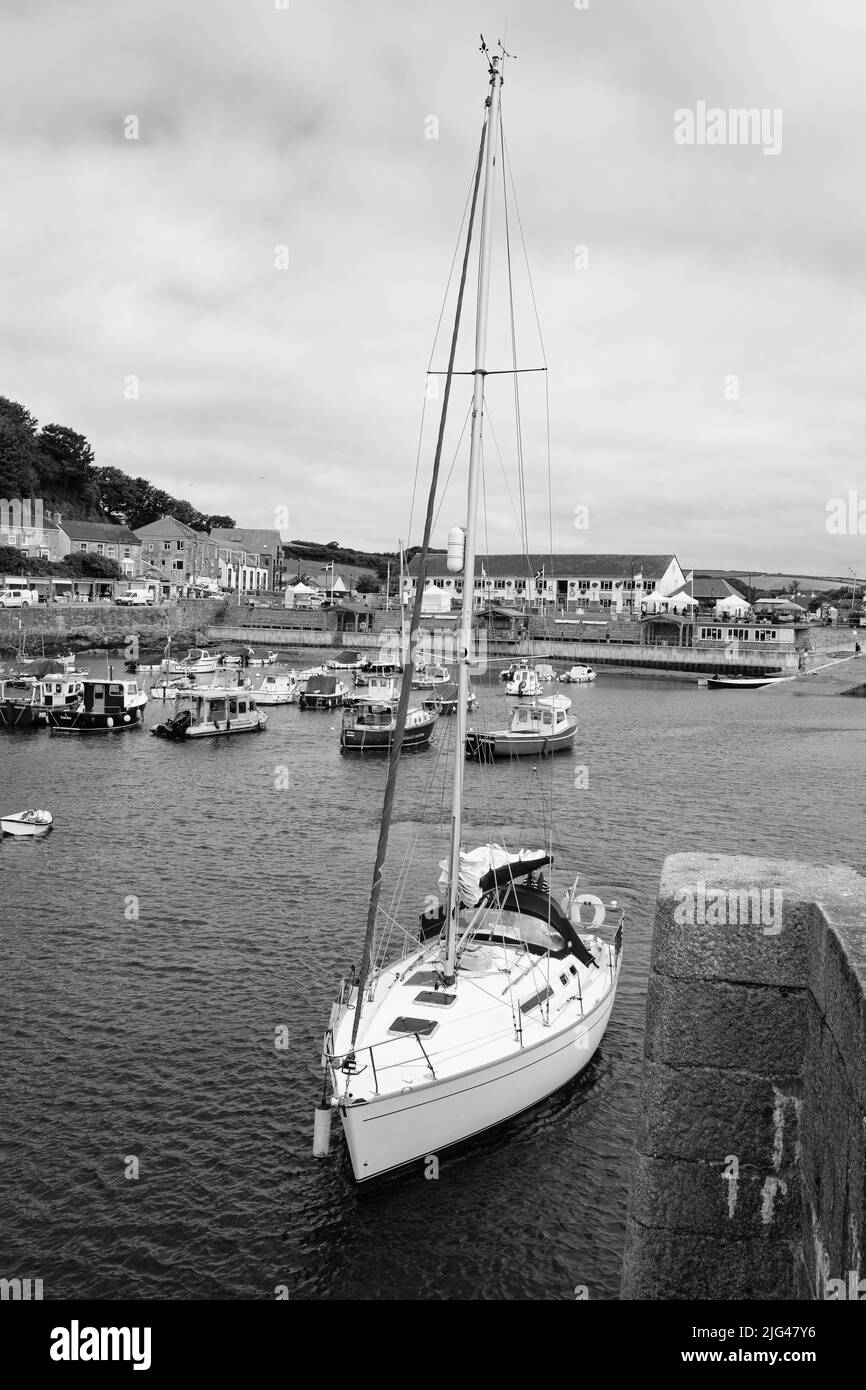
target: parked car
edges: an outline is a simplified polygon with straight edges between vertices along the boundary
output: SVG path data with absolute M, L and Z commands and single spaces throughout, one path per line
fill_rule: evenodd
M 152 592 L 147 589 L 131 589 L 116 596 L 116 604 L 126 606 L 139 606 L 152 605 L 154 601 Z
M 25 607 L 38 604 L 39 600 L 39 594 L 37 590 L 28 588 L 15 589 L 5 588 L 0 591 L 0 607 L 8 608 Z

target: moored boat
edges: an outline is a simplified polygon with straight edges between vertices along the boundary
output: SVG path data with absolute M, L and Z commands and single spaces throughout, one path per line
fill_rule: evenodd
M 51 734 L 111 734 L 142 726 L 148 697 L 134 679 L 113 680 L 88 678 L 81 683 L 83 687 L 81 698 L 76 705 L 48 711 L 47 719 Z
M 450 716 L 456 712 L 458 695 L 458 688 L 457 683 L 451 682 L 437 688 L 423 699 L 422 708 L 428 711 L 432 710 L 441 715 Z M 466 700 L 466 708 L 468 712 L 474 710 L 477 704 L 477 695 L 471 688 L 467 691 Z
M 755 689 L 789 680 L 790 678 L 781 673 L 769 675 L 750 677 L 743 675 L 727 675 L 716 673 L 707 678 L 706 684 L 708 689 L 738 689 L 742 690 Z
M 571 749 L 577 732 L 577 719 L 569 714 L 571 703 L 564 695 L 537 698 L 532 704 L 514 708 L 511 713 L 511 722 L 508 728 L 489 731 L 468 729 L 465 746 L 466 756 L 481 761 L 528 756 L 543 756 Z
M 512 1118 L 559 1089 L 584 1070 L 599 1047 L 613 1007 L 621 965 L 623 913 L 593 897 L 593 922 L 584 924 L 575 887 L 555 898 L 542 871 L 554 861 L 547 851 L 510 851 L 492 843 L 464 852 L 464 759 L 472 634 L 482 428 L 485 411 L 486 352 L 494 180 L 500 136 L 501 57 L 489 55 L 489 93 L 469 206 L 465 248 L 422 542 L 415 558 L 415 585 L 408 656 L 388 766 L 360 966 L 341 985 L 326 1028 L 321 1059 L 330 1096 L 317 1109 L 313 1153 L 325 1155 L 331 1110 L 340 1113 L 355 1179 L 362 1182 L 429 1157 Z M 450 761 L 449 851 L 435 896 L 412 933 L 390 900 L 379 938 L 377 927 L 402 743 L 406 728 L 414 651 L 417 645 L 464 290 L 482 179 L 475 335 L 471 429 L 465 523 L 448 532 L 448 572 L 463 576 L 459 627 L 455 636 L 457 681 L 455 742 L 460 755 Z M 530 721 L 538 714 L 541 751 L 548 751 L 555 726 L 577 724 L 568 718 L 569 700 L 557 696 L 514 712 Z M 401 888 L 408 874 L 408 856 L 398 869 Z M 398 956 L 387 958 L 394 939 Z
M 575 664 L 559 675 L 558 680 L 563 683 L 589 683 L 596 680 L 596 671 L 591 667 L 584 664 Z
M 253 693 L 237 687 L 212 687 L 206 690 L 188 692 L 178 697 L 173 715 L 150 730 L 156 737 L 177 741 L 207 737 L 222 737 L 264 731 L 268 716 L 258 709 Z
M 299 697 L 299 708 L 303 710 L 331 710 L 342 705 L 348 692 L 347 686 L 333 675 L 310 675 Z
M 253 692 L 257 705 L 283 705 L 296 702 L 299 698 L 300 684 L 294 672 L 284 675 L 267 674 L 263 676 L 258 686 L 254 688 Z
M 397 725 L 395 713 L 390 703 L 365 703 L 344 710 L 340 740 L 341 751 L 356 751 L 391 750 Z M 425 747 L 429 744 L 437 719 L 437 713 L 411 707 L 407 712 L 401 752 L 411 748 Z
M 543 685 L 538 673 L 534 668 L 528 667 L 517 671 L 514 675 L 506 684 L 506 694 L 513 697 L 533 699 L 543 694 Z
M 19 729 L 44 725 L 48 722 L 49 712 L 73 708 L 79 704 L 83 693 L 83 682 L 80 676 L 57 671 L 38 678 L 34 676 L 16 676 L 0 681 L 0 727 Z

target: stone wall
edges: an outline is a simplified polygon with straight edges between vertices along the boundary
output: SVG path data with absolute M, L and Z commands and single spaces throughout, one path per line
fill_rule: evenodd
M 136 634 L 144 641 L 152 638 L 154 646 L 164 643 L 169 634 L 194 643 L 196 630 L 203 634 L 207 625 L 213 622 L 224 606 L 224 600 L 183 600 L 175 603 L 129 607 L 109 603 L 41 605 L 25 609 L 0 609 L 0 651 L 16 652 L 19 640 L 19 619 L 29 657 L 39 655 L 44 641 L 47 654 L 54 655 L 59 648 L 88 646 L 122 645 L 127 635 Z
M 665 860 L 657 905 L 648 991 L 644 1073 L 631 1185 L 621 1297 L 628 1299 L 775 1299 L 849 1297 L 860 1276 L 866 1207 L 866 880 L 848 866 L 819 867 L 784 861 L 681 853 Z

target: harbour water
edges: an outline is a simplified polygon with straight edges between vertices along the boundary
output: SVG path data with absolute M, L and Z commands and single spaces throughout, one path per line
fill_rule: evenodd
M 861 700 L 792 697 L 790 686 L 746 694 L 602 674 L 594 685 L 566 687 L 580 721 L 575 752 L 551 763 L 559 838 L 582 871 L 582 885 L 626 905 L 624 968 L 614 1013 L 599 1055 L 571 1087 L 508 1126 L 439 1161 L 438 1178 L 418 1168 L 361 1191 L 352 1183 L 337 1122 L 328 1159 L 311 1157 L 313 1107 L 321 1093 L 320 1045 L 336 982 L 360 951 L 385 763 L 338 752 L 339 715 L 272 707 L 266 734 L 174 746 L 137 731 L 109 738 L 55 738 L 44 731 L 0 736 L 0 802 L 5 810 L 45 805 L 54 813 L 55 829 L 46 839 L 0 844 L 0 1012 L 4 1061 L 0 1073 L 0 1275 L 42 1278 L 46 1297 L 273 1299 L 280 1287 L 293 1299 L 572 1299 L 579 1286 L 594 1300 L 618 1296 L 628 1177 L 643 1049 L 644 998 L 655 891 L 662 861 L 668 852 L 697 849 L 863 864 L 866 858 L 858 809 L 866 740 L 866 711 Z M 392 840 L 396 863 L 417 839 L 403 916 L 422 909 L 446 850 L 440 777 L 420 814 L 417 807 L 449 735 L 443 719 L 431 750 L 404 759 Z M 467 767 L 467 822 L 484 838 L 486 794 L 494 798 L 498 830 L 516 839 L 527 815 L 531 766 Z M 169 707 L 155 700 L 146 711 L 149 726 Z M 484 695 L 500 711 L 505 701 L 494 683 Z

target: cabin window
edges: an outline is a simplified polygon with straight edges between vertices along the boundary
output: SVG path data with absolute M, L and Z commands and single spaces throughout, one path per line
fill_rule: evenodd
M 550 987 L 546 987 L 520 1006 L 522 1013 L 528 1013 L 549 998 L 553 991 Z
M 239 713 L 245 713 L 247 708 L 246 702 L 239 702 L 237 707 Z
M 548 710 L 544 710 L 542 713 L 542 721 L 545 726 L 548 726 L 552 724 L 552 712 Z
M 577 968 L 573 963 L 569 968 L 571 976 L 576 976 L 578 972 L 577 973 Z
M 388 1031 L 397 1034 L 418 1034 L 422 1036 L 428 1036 L 433 1033 L 438 1026 L 438 1022 L 430 1019 L 402 1016 L 398 1016 L 390 1026 Z
M 109 686 L 109 696 L 122 697 L 124 692 L 121 684 L 114 683 Z
M 568 975 L 564 973 L 560 975 L 560 982 L 563 986 L 567 986 L 568 982 Z
M 519 722 L 523 724 L 527 723 L 529 719 L 529 711 L 525 709 L 518 710 Z

